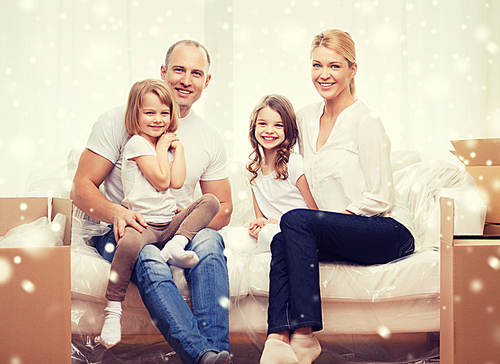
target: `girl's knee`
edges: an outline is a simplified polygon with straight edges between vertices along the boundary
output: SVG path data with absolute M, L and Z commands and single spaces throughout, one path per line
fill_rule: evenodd
M 203 202 L 206 206 L 207 210 L 208 210 L 215 216 L 219 211 L 220 207 L 220 203 L 218 199 L 213 195 L 209 193 L 206 193 L 208 194 L 203 195 Z
M 133 254 L 137 255 L 143 248 L 146 244 L 138 240 L 134 239 L 121 239 L 118 244 L 116 248 L 117 250 L 123 252 L 120 254 Z
M 270 251 L 270 246 L 274 236 L 280 232 L 280 230 L 279 225 L 273 224 L 268 224 L 264 226 L 259 234 L 258 241 L 258 247 L 259 251 Z

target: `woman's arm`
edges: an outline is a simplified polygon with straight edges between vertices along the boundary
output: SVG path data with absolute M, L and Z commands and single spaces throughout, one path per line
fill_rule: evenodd
M 354 214 L 366 216 L 381 215 L 392 209 L 394 201 L 394 187 L 392 171 L 390 159 L 390 141 L 379 118 L 374 118 L 368 115 L 360 125 L 358 133 L 358 144 L 359 164 L 363 173 L 364 181 L 366 188 L 360 201 L 355 201 L 345 208 Z
M 298 178 L 298 179 L 296 183 L 297 187 L 301 193 L 304 198 L 309 209 L 319 210 L 318 209 L 318 207 L 313 197 L 311 192 L 306 178 L 304 174 Z

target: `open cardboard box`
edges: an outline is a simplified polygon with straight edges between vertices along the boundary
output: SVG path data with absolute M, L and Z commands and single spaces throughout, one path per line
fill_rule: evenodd
M 441 260 L 440 268 L 441 272 L 440 319 L 440 364 L 500 363 L 500 310 L 498 306 L 500 299 L 500 292 L 498 288 L 500 280 L 500 236 L 461 236 L 453 234 L 453 200 L 446 198 L 441 198 L 441 244 L 440 248 Z
M 479 192 L 481 198 L 487 207 L 486 223 L 500 223 L 500 138 L 486 138 L 482 139 L 472 139 L 456 140 L 450 141 L 455 149 L 452 153 L 460 159 L 465 166 L 465 170 L 475 179 Z M 498 234 L 500 231 L 500 227 L 496 228 L 494 226 L 485 230 L 485 234 Z
M 0 198 L 0 236 L 4 236 L 11 228 L 34 221 L 41 217 L 48 216 L 51 222 L 57 213 L 63 213 L 66 217 L 65 235 L 63 241 L 64 246 L 28 248 L 0 248 L 0 363 L 71 363 L 71 284 L 70 255 L 72 204 L 70 200 L 56 198 L 52 199 L 32 197 L 33 198 Z

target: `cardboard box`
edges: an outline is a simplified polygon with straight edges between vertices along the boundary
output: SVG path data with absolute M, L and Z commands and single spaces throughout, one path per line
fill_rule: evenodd
M 441 271 L 440 354 L 440 364 L 500 363 L 500 237 L 484 236 L 453 236 L 453 200 L 446 198 L 441 198 Z
M 64 246 L 29 248 L 0 248 L 0 363 L 71 363 L 71 286 L 70 253 L 72 205 L 71 200 L 39 198 L 0 198 L 0 236 L 4 236 L 11 228 L 34 221 L 41 217 L 50 216 L 51 221 L 58 212 L 66 215 Z
M 500 224 L 486 223 L 484 227 L 484 231 L 483 234 L 486 235 L 499 235 L 500 237 Z
M 500 138 L 486 138 L 484 139 L 475 139 L 455 140 L 451 142 L 455 149 L 454 154 L 464 163 L 466 171 L 475 179 L 479 192 L 481 198 L 487 207 L 486 222 L 500 223 Z

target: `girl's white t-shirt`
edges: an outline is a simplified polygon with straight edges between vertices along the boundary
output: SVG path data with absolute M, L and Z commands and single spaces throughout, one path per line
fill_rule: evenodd
M 283 214 L 293 209 L 300 208 L 308 208 L 307 204 L 296 184 L 297 180 L 304 174 L 302 158 L 299 154 L 291 153 L 288 165 L 288 177 L 286 180 L 280 179 L 276 179 L 276 174 L 274 171 L 268 175 L 263 175 L 261 170 L 258 171 L 258 175 L 252 183 L 251 187 L 256 199 L 259 208 L 267 219 L 273 218 L 279 221 Z
M 131 210 L 141 213 L 147 223 L 163 223 L 171 221 L 175 214 L 176 208 L 176 200 L 169 189 L 166 191 L 158 191 L 147 179 L 135 161 L 130 159 L 142 156 L 152 155 L 156 157 L 156 150 L 146 139 L 138 135 L 134 135 L 129 140 L 125 146 L 122 155 L 122 159 L 121 179 L 123 187 L 124 197 L 121 204 Z M 169 159 L 172 160 L 172 153 L 169 151 Z
M 185 185 L 180 189 L 171 191 L 177 200 L 177 207 L 186 208 L 193 202 L 195 189 L 199 181 L 211 181 L 222 180 L 228 177 L 226 169 L 227 157 L 223 139 L 219 132 L 214 127 L 199 116 L 198 116 L 192 108 L 187 116 L 179 119 L 179 127 L 176 133 L 184 147 L 187 170 Z M 126 105 L 121 105 L 102 114 L 94 125 L 87 143 L 86 148 L 110 161 L 114 166 L 111 171 L 101 185 L 104 195 L 111 201 L 120 204 L 124 197 L 121 178 L 122 159 L 123 149 L 129 138 L 125 129 L 125 117 Z

